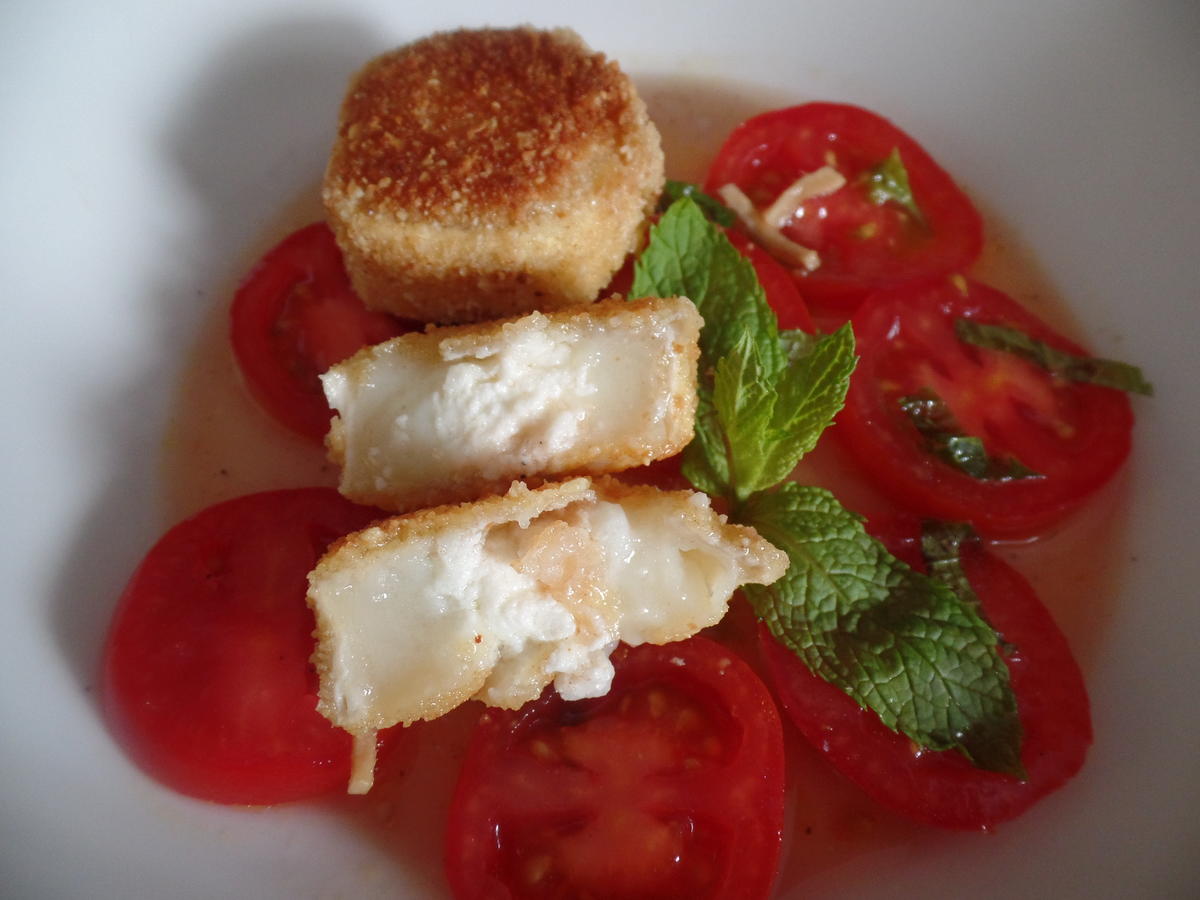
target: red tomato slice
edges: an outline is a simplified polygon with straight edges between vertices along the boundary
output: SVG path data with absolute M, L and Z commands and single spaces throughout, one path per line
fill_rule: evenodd
M 452 801 L 446 855 L 448 879 L 457 898 L 744 898 L 767 897 L 777 868 L 783 817 L 783 749 L 779 716 L 765 687 L 749 667 L 726 648 L 700 637 L 662 646 L 619 647 L 612 657 L 617 672 L 610 694 L 594 700 L 565 702 L 552 690 L 517 712 L 487 710 L 475 733 Z
M 344 787 L 349 779 L 351 738 L 316 712 L 316 676 L 309 662 L 314 646 L 314 619 L 305 602 L 307 574 L 332 540 L 369 524 L 380 512 L 352 504 L 327 487 L 256 493 L 213 506 L 169 530 L 146 555 L 121 597 L 104 652 L 104 701 L 109 720 L 135 760 L 152 776 L 180 793 L 220 803 L 269 804 L 302 798 Z
M 598 298 L 603 299 L 615 294 L 619 294 L 628 297 L 632 287 L 634 275 L 634 268 L 636 260 L 636 254 L 630 254 L 614 275 L 607 286 L 600 293 Z
M 918 822 L 956 829 L 986 829 L 1014 817 L 1071 779 L 1081 768 L 1092 740 L 1089 701 L 1080 672 L 1064 637 L 1025 579 L 1013 568 L 975 542 L 962 548 L 962 565 L 989 622 L 1013 649 L 1005 655 L 1023 729 L 1022 760 L 1028 776 L 1027 781 L 975 768 L 956 751 L 921 751 L 906 737 L 887 729 L 873 712 L 862 709 L 843 692 L 817 677 L 760 624 L 760 640 L 783 710 L 805 738 L 876 801 Z M 888 523 L 871 529 L 896 555 L 924 570 L 918 547 L 919 527 L 915 519 Z
M 368 311 L 353 292 L 333 235 L 323 222 L 300 229 L 267 253 L 248 275 L 236 293 L 231 308 L 231 341 L 235 355 L 253 397 L 277 420 L 299 434 L 321 441 L 326 433 L 331 415 L 317 376 L 366 345 L 375 344 L 419 327 L 381 312 Z
M 864 303 L 852 320 L 861 359 L 833 433 L 877 485 L 894 499 L 921 515 L 952 521 L 970 521 L 980 533 L 996 537 L 1030 537 L 1067 514 L 1114 475 L 1129 453 L 1133 418 L 1128 397 L 1118 390 L 1067 381 L 1010 354 L 977 348 L 960 340 L 953 330 L 956 317 L 1011 326 L 1066 352 L 1085 353 L 998 290 L 959 279 L 941 279 L 875 294 Z M 981 438 L 991 457 L 1017 460 L 1039 477 L 984 480 L 974 478 L 936 455 L 899 404 L 899 400 L 924 388 L 932 389 L 947 405 L 963 432 Z
M 724 143 L 709 172 L 704 190 L 715 195 L 724 184 L 739 186 L 761 211 L 799 177 L 830 164 L 844 176 L 848 184 L 835 192 L 808 200 L 783 229 L 785 236 L 820 253 L 821 267 L 795 276 L 807 301 L 850 311 L 868 291 L 965 268 L 977 258 L 982 248 L 982 220 L 969 199 L 918 143 L 887 120 L 867 110 L 843 104 L 813 103 L 764 113 L 738 126 Z M 893 200 L 876 205 L 869 196 L 868 174 L 887 159 L 894 150 L 898 150 L 923 222 Z
M 682 473 L 683 453 L 618 473 L 621 480 L 634 484 L 652 485 L 663 490 L 695 490 Z

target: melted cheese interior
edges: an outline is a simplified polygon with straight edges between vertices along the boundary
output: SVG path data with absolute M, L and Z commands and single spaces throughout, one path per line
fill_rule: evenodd
M 318 649 L 314 658 L 321 676 L 321 712 L 362 741 L 394 723 L 437 717 L 473 696 L 495 706 L 515 708 L 537 697 L 550 682 L 568 700 L 606 694 L 614 674 L 608 657 L 619 641 L 663 643 L 683 639 L 720 620 L 735 588 L 744 582 L 771 583 L 785 571 L 787 557 L 748 528 L 728 524 L 711 509 L 706 496 L 579 479 L 533 491 L 517 484 L 506 497 L 401 517 L 353 536 L 328 554 L 310 576 L 309 601 L 318 619 Z M 357 786 L 370 785 L 369 772 L 358 771 Z M 528 505 L 539 494 L 537 509 Z
M 331 369 L 322 379 L 328 401 L 338 414 L 330 444 L 343 466 L 340 490 L 348 497 L 398 511 L 478 496 L 482 483 L 508 481 L 524 474 L 608 470 L 640 464 L 677 452 L 691 436 L 691 408 L 677 399 L 681 384 L 689 398 L 694 390 L 694 355 L 679 354 L 678 321 L 699 324 L 690 301 L 660 301 L 644 315 L 622 314 L 626 327 L 611 327 L 611 319 L 577 314 L 561 320 L 536 313 L 481 333 L 409 335 L 374 347 Z M 607 467 L 601 458 L 616 445 L 622 457 Z

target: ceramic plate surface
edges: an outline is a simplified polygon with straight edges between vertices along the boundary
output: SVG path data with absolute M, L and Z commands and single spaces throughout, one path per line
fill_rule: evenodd
M 635 75 L 664 124 L 672 172 L 691 177 L 737 117 L 785 101 L 840 99 L 878 109 L 920 139 L 1001 227 L 1009 228 L 1095 350 L 1142 364 L 1159 391 L 1137 405 L 1136 451 L 1122 483 L 1089 515 L 1113 518 L 1113 540 L 1083 563 L 1112 573 L 1092 595 L 1072 598 L 1068 630 L 1082 645 L 1098 738 L 1081 777 L 1021 819 L 988 836 L 934 834 L 845 854 L 819 866 L 788 864 L 783 891 L 800 897 L 1179 897 L 1200 895 L 1200 730 L 1195 673 L 1199 628 L 1197 341 L 1200 336 L 1200 178 L 1200 6 L 1190 2 L 863 2 L 513 3 L 225 0 L 98 4 L 13 0 L 0 7 L 0 198 L 3 204 L 4 346 L 10 388 L 4 405 L 4 648 L 0 656 L 0 895 L 25 898 L 442 896 L 437 815 L 416 801 L 400 812 L 407 837 L 394 839 L 333 803 L 264 811 L 225 810 L 164 791 L 133 768 L 107 732 L 97 706 L 96 668 L 103 633 L 119 592 L 137 561 L 165 526 L 218 496 L 323 478 L 303 447 L 256 414 L 238 391 L 218 346 L 230 287 L 263 248 L 317 211 L 315 192 L 346 78 L 371 55 L 440 28 L 487 24 L 570 25 Z M 237 436 L 212 437 L 244 419 Z

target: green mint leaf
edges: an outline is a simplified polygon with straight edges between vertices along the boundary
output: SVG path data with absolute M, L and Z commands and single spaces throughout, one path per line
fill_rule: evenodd
M 914 394 L 900 398 L 899 405 L 923 437 L 929 452 L 975 479 L 989 481 L 1004 481 L 1041 476 L 1013 457 L 997 458 L 988 453 L 981 438 L 964 433 L 944 401 L 930 389 L 926 388 Z
M 863 530 L 861 518 L 843 508 L 829 491 L 788 482 L 772 493 L 755 494 L 744 507 L 742 520 L 788 554 L 790 565 L 784 577 L 771 586 L 746 585 L 746 595 L 771 632 L 815 673 L 879 715 L 886 726 L 933 750 L 956 749 L 979 767 L 1024 777 L 1019 755 L 1021 728 L 1007 669 L 997 650 L 997 636 L 972 605 L 939 581 L 917 573 L 893 557 Z
M 785 364 L 784 352 L 779 340 L 776 319 L 759 284 L 752 265 L 704 215 L 694 200 L 685 197 L 673 203 L 657 224 L 651 227 L 649 243 L 636 262 L 630 298 L 686 296 L 694 302 L 705 321 L 700 338 L 700 373 L 702 390 L 711 384 L 717 361 L 728 354 L 746 330 L 754 341 L 765 368 L 773 377 Z
M 729 495 L 737 502 L 743 501 L 754 491 L 764 486 L 762 475 L 764 445 L 768 443 L 777 394 L 750 334 L 744 331 L 736 344 L 716 365 L 713 395 L 713 403 L 724 438 L 727 463 Z M 781 479 L 777 479 L 764 485 L 769 486 Z
M 736 504 L 746 500 L 752 493 L 771 488 L 789 476 L 801 458 L 815 447 L 818 439 L 842 405 L 856 361 L 853 333 L 848 324 L 833 334 L 799 340 L 793 332 L 781 337 L 788 364 L 773 381 L 769 376 L 753 342 L 746 334 L 717 365 L 713 401 L 724 437 L 728 477 L 728 495 Z
M 694 200 L 705 215 L 718 225 L 728 228 L 733 226 L 737 220 L 735 213 L 719 200 L 704 192 L 696 184 L 668 179 L 658 205 L 658 211 L 663 212 L 675 201 L 685 197 Z
M 709 391 L 700 391 L 698 397 L 698 406 L 693 439 L 684 450 L 681 469 L 683 476 L 697 489 L 714 496 L 728 496 L 727 487 L 730 483 L 729 465 L 723 433 Z
M 811 353 L 821 335 L 813 335 L 798 329 L 779 331 L 779 338 L 786 364 L 790 365 Z
M 922 523 L 921 550 L 929 575 L 947 585 L 965 602 L 982 613 L 978 598 L 961 564 L 961 549 L 964 544 L 979 540 L 971 525 L 966 523 L 926 520 Z M 1001 651 L 1003 656 L 1009 655 L 1016 648 L 1001 639 Z
M 924 224 L 925 218 L 913 195 L 907 171 L 900 156 L 898 148 L 893 148 L 888 157 L 865 174 L 868 196 L 872 203 L 881 206 L 888 202 L 897 203 L 903 208 L 919 223 Z
M 1052 373 L 1071 381 L 1093 384 L 1148 396 L 1153 396 L 1153 387 L 1138 367 L 1114 360 L 1076 355 L 1057 349 L 1017 329 L 1005 326 L 985 324 L 964 318 L 955 320 L 955 330 L 960 340 L 980 347 L 1017 355 Z
M 831 336 L 814 337 L 795 330 L 781 333 L 752 265 L 702 213 L 695 201 L 687 197 L 674 202 L 651 232 L 649 244 L 637 262 L 631 296 L 688 296 L 706 320 L 700 336 L 699 398 L 695 438 L 684 455 L 683 474 L 699 489 L 728 498 L 735 507 L 756 491 L 770 488 L 788 476 L 803 455 L 809 452 L 842 405 L 855 360 L 853 335 L 848 325 Z
M 760 475 L 754 489 L 763 490 L 774 486 L 789 475 L 802 457 L 811 451 L 844 403 L 850 379 L 857 361 L 853 331 L 848 322 L 834 333 L 810 339 L 804 353 L 794 355 L 797 345 L 788 348 L 790 363 L 777 380 L 776 389 L 778 395 L 769 429 L 762 437 Z

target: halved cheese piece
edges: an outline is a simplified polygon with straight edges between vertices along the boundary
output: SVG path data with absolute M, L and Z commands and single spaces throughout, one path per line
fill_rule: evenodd
M 582 309 L 406 335 L 362 351 L 321 376 L 327 399 L 336 412 L 327 441 L 331 458 L 342 466 L 340 491 L 349 498 L 396 512 L 469 499 L 504 490 L 514 478 L 540 474 L 597 474 L 630 468 L 679 453 L 692 437 L 696 400 L 697 341 L 702 319 L 688 299 L 650 299 L 628 303 L 616 297 Z
M 318 646 L 313 659 L 320 675 L 319 709 L 331 722 L 356 736 L 354 792 L 370 787 L 376 730 L 439 716 L 473 697 L 495 706 L 515 708 L 539 696 L 551 681 L 567 700 L 604 695 L 614 674 L 608 657 L 619 641 L 662 643 L 683 639 L 722 619 L 734 589 L 746 582 L 772 584 L 787 568 L 786 556 L 748 527 L 726 523 L 703 494 L 626 485 L 611 479 L 578 478 L 532 490 L 518 481 L 504 496 L 392 518 L 341 540 L 323 557 L 309 577 L 308 602 L 316 614 Z

